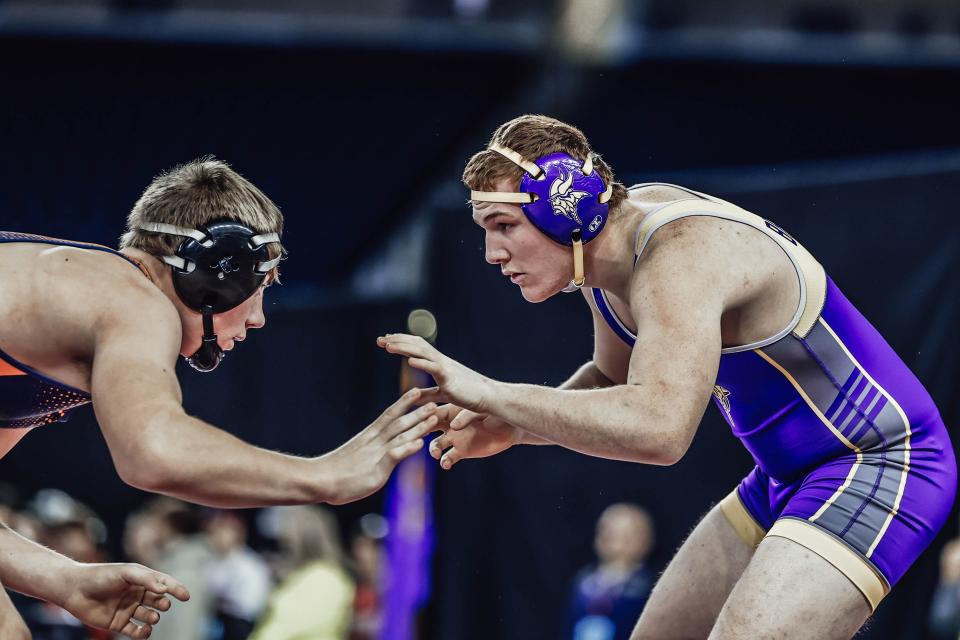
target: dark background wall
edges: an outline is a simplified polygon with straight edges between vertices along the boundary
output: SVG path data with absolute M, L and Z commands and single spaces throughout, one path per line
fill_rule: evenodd
M 450 198 L 430 199 L 440 185 L 453 185 L 467 154 L 480 148 L 496 124 L 519 113 L 544 110 L 581 126 L 625 182 L 670 179 L 729 198 L 782 225 L 803 242 L 928 386 L 955 435 L 960 414 L 960 290 L 960 224 L 956 214 L 958 195 L 957 68 L 846 64 L 822 65 L 664 58 L 637 59 L 607 69 L 568 63 L 523 51 L 434 51 L 406 46 L 213 44 L 6 35 L 0 42 L 0 228 L 114 244 L 124 216 L 152 175 L 179 162 L 210 153 L 227 160 L 275 199 L 287 215 L 285 282 L 268 307 L 268 322 L 211 377 L 182 371 L 186 407 L 257 445 L 313 455 L 334 447 L 379 413 L 397 393 L 398 363 L 375 349 L 374 336 L 400 328 L 411 306 L 428 305 L 440 321 L 439 347 L 486 374 L 510 381 L 558 384 L 591 355 L 590 317 L 579 296 L 561 296 L 530 306 L 482 258 L 482 241 L 455 186 Z M 605 505 L 625 498 L 649 507 L 659 531 L 654 563 L 662 567 L 700 514 L 730 490 L 752 465 L 714 409 L 709 409 L 691 452 L 674 468 L 655 468 L 593 459 L 554 448 L 528 447 L 438 475 L 436 509 L 439 536 L 434 595 L 424 619 L 424 638 L 556 638 L 574 571 L 590 560 L 593 524 Z M 89 409 L 64 424 L 37 430 L 0 463 L 0 478 L 26 489 L 61 486 L 103 515 L 115 537 L 125 517 L 145 496 L 119 482 Z M 337 288 L 426 207 L 429 235 L 423 288 L 371 302 Z M 929 596 L 936 581 L 936 549 L 930 549 L 881 608 L 866 638 L 922 638 Z M 345 524 L 380 504 L 376 497 L 337 510 Z M 305 290 L 337 293 L 303 297 Z

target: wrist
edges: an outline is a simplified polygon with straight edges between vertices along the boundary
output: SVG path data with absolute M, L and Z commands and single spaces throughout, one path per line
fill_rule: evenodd
M 57 569 L 41 597 L 45 600 L 69 611 L 68 604 L 69 599 L 78 589 L 83 582 L 85 572 L 89 569 L 89 565 L 84 564 L 63 556 L 65 562 L 63 566 Z
M 501 419 L 505 419 L 496 413 L 492 412 L 492 408 L 502 406 L 504 400 L 506 399 L 509 392 L 509 384 L 489 378 L 484 378 L 484 392 L 478 403 L 475 413 L 481 413 L 491 415 Z
M 341 491 L 342 472 L 338 470 L 338 458 L 336 450 L 312 459 L 313 467 L 312 481 L 310 487 L 311 491 L 309 501 L 311 503 L 324 503 L 333 505 L 340 504 L 339 498 Z

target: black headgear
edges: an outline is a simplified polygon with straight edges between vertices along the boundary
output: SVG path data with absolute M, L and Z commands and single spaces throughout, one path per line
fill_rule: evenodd
M 281 242 L 278 233 L 258 234 L 243 224 L 230 220 L 213 222 L 198 230 L 157 222 L 141 223 L 140 230 L 185 237 L 173 255 L 159 257 L 172 267 L 174 287 L 178 296 L 186 306 L 203 314 L 203 340 L 200 349 L 186 360 L 199 371 L 212 371 L 225 356 L 218 344 L 213 328 L 213 314 L 227 311 L 241 304 L 256 292 L 268 274 L 284 256 L 269 258 L 268 244 Z

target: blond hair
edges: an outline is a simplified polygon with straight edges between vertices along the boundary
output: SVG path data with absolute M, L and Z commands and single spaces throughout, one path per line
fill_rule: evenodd
M 128 216 L 126 230 L 120 239 L 120 248 L 136 248 L 158 257 L 173 254 L 183 238 L 168 234 L 144 231 L 140 228 L 143 223 L 156 222 L 197 229 L 215 221 L 229 220 L 241 223 L 258 233 L 283 232 L 283 217 L 278 207 L 259 189 L 224 162 L 212 156 L 206 156 L 175 167 L 155 177 L 135 204 Z M 271 259 L 279 255 L 282 249 L 277 243 L 268 245 Z M 273 280 L 278 276 L 276 268 L 271 273 Z
M 615 180 L 613 171 L 600 155 L 593 152 L 585 135 L 576 127 L 545 115 L 524 115 L 513 119 L 499 126 L 487 145 L 497 144 L 512 149 L 528 160 L 534 162 L 548 154 L 563 152 L 578 160 L 586 160 L 588 155 L 593 155 L 594 167 L 607 185 L 613 184 L 613 191 L 609 204 L 611 212 L 615 211 L 628 195 L 626 187 Z M 470 158 L 463 172 L 462 181 L 470 190 L 485 191 L 494 190 L 496 183 L 506 178 L 517 188 L 524 170 L 497 152 L 486 149 Z

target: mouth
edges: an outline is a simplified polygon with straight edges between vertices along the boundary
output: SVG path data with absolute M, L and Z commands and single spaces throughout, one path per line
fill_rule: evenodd
M 229 340 L 226 345 L 220 348 L 225 352 L 230 351 L 234 349 L 236 345 L 245 339 L 241 337 L 234 337 Z
M 509 277 L 511 282 L 514 284 L 521 284 L 527 274 L 518 272 L 516 273 L 504 273 L 504 275 Z

